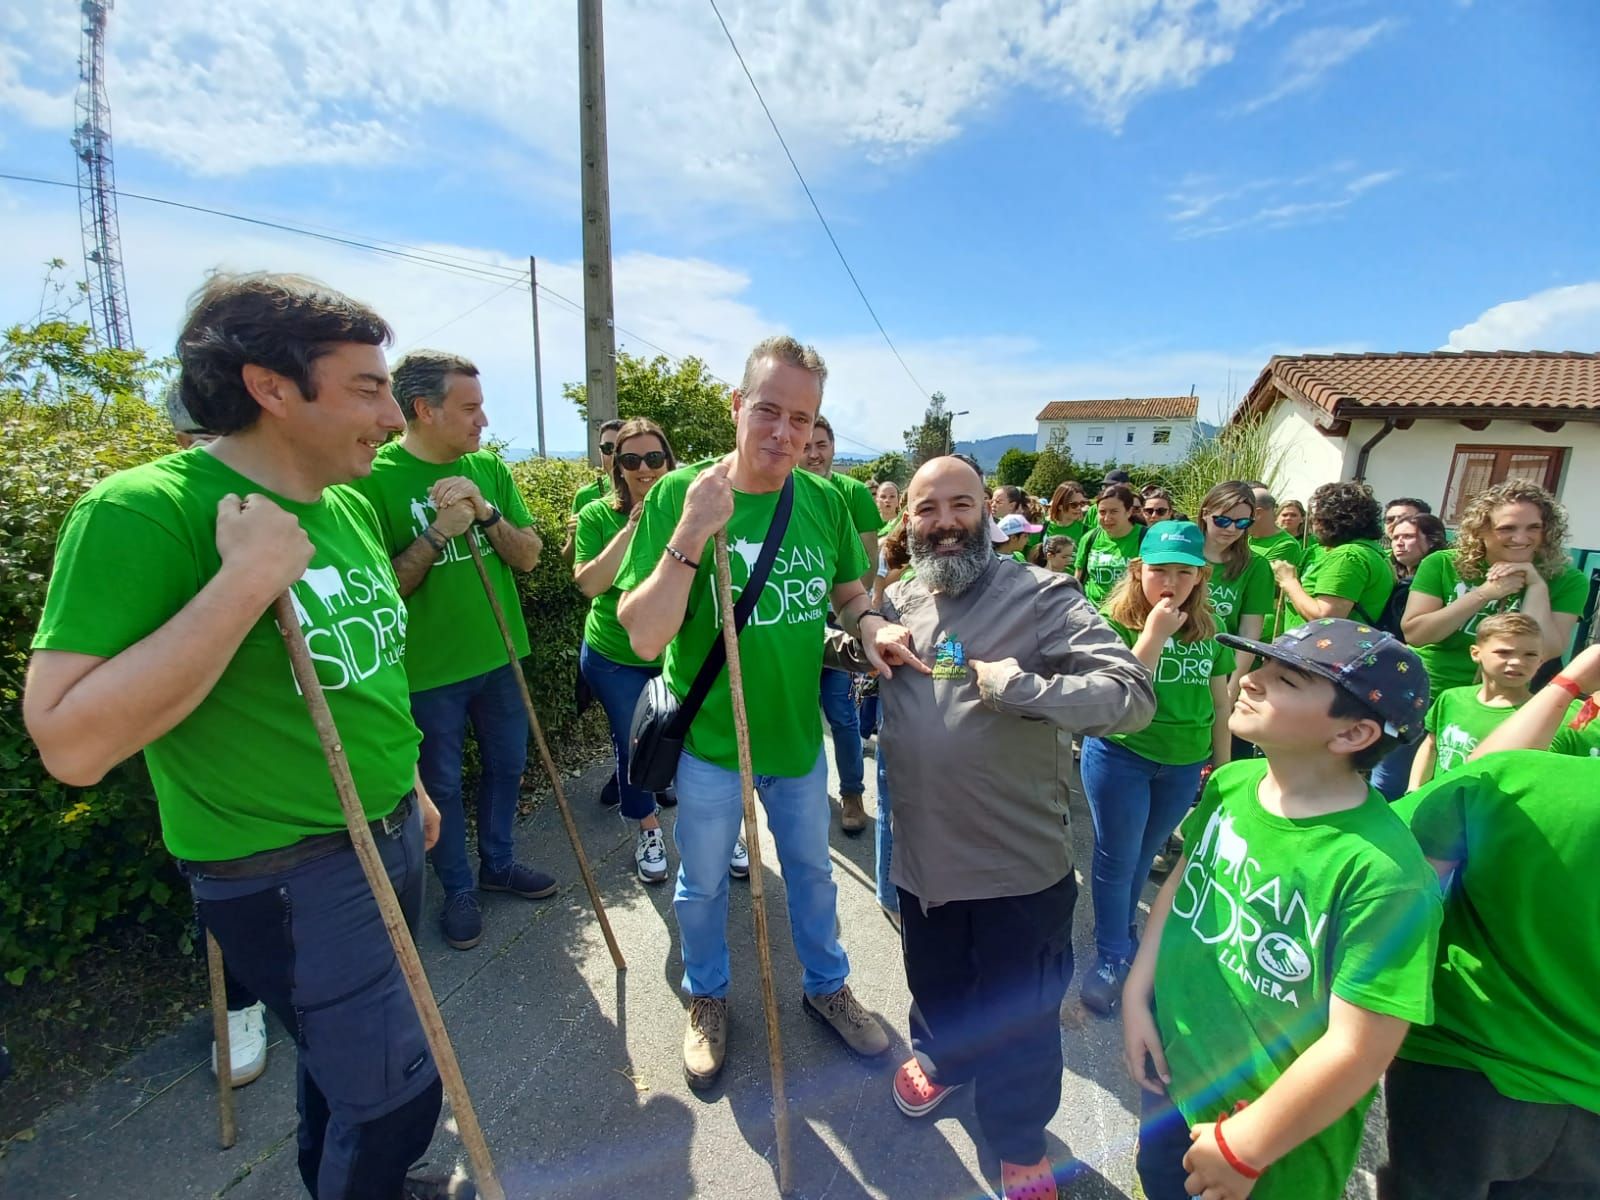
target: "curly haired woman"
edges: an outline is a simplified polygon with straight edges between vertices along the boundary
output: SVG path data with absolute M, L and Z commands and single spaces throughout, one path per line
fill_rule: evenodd
M 1564 510 L 1546 489 L 1526 480 L 1507 480 L 1473 496 L 1461 519 L 1455 546 L 1429 554 L 1417 566 L 1402 624 L 1407 641 L 1416 648 L 1427 669 L 1434 692 L 1471 683 L 1475 670 L 1469 651 L 1479 621 L 1495 612 L 1522 611 L 1540 623 L 1546 658 L 1557 658 L 1564 652 L 1587 595 L 1587 578 L 1571 565 L 1565 551 L 1566 519 Z
M 1370 488 L 1361 483 L 1345 482 L 1320 485 L 1311 497 L 1310 527 L 1323 552 L 1299 577 L 1292 562 L 1274 561 L 1271 568 L 1286 600 L 1281 633 L 1322 617 L 1346 618 L 1375 625 L 1396 583 L 1382 539 L 1381 509 Z

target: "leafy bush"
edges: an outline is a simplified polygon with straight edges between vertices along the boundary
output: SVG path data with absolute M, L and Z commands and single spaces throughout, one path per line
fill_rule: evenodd
M 36 970 L 48 979 L 80 952 L 103 922 L 125 914 L 178 935 L 186 928 L 184 890 L 161 844 L 154 796 L 141 758 L 122 764 L 93 789 L 69 789 L 48 776 L 22 723 L 21 698 L 29 646 L 44 599 L 59 526 L 73 502 L 99 478 L 172 450 L 172 435 L 163 415 L 143 400 L 143 389 L 158 382 L 163 367 L 138 353 L 95 349 L 87 327 L 54 318 L 7 330 L 0 344 L 0 792 L 0 845 L 0 973 L 14 985 Z
M 72 789 L 49 777 L 22 722 L 21 699 L 29 648 L 42 608 L 60 526 L 73 503 L 100 478 L 175 449 L 165 414 L 143 398 L 159 387 L 168 365 L 133 351 L 98 350 L 84 325 L 52 317 L 9 329 L 0 340 L 0 797 L 0 976 L 17 986 L 30 976 L 50 979 L 101 938 L 109 921 L 135 921 L 156 935 L 184 939 L 190 930 L 187 891 L 161 843 L 156 803 L 142 756 L 125 761 L 91 789 Z M 537 570 L 520 578 L 522 613 L 532 634 L 526 674 L 548 738 L 556 750 L 602 745 L 601 724 L 577 722 L 573 701 L 579 642 L 587 606 L 559 555 L 572 496 L 593 474 L 585 464 L 535 459 L 511 467 L 547 548 Z
M 997 463 L 994 477 L 997 484 L 1001 486 L 1016 486 L 1025 488 L 1037 465 L 1042 452 L 1028 451 L 1013 447 L 1003 453 Z M 1044 498 L 1048 499 L 1049 493 L 1045 493 Z

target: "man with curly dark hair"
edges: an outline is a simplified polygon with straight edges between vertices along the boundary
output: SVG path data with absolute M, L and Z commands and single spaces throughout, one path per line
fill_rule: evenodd
M 1360 482 L 1322 484 L 1312 495 L 1310 519 L 1314 536 L 1325 551 L 1307 569 L 1303 580 L 1292 563 L 1284 560 L 1273 561 L 1273 573 L 1285 597 L 1283 630 L 1292 629 L 1313 619 L 1345 617 L 1373 625 L 1381 614 L 1396 583 L 1382 542 L 1382 511 L 1370 488 Z

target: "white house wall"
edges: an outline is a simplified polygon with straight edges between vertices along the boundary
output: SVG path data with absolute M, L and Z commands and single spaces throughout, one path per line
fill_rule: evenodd
M 1042 450 L 1057 440 L 1064 440 L 1074 462 L 1094 465 L 1125 462 L 1143 465 L 1167 465 L 1183 460 L 1196 434 L 1196 425 L 1192 420 L 1176 419 L 1172 420 L 1102 421 L 1046 421 L 1037 423 L 1036 450 Z M 1169 427 L 1172 431 L 1168 444 L 1153 443 L 1154 430 Z M 1091 446 L 1088 441 L 1090 429 L 1104 430 L 1104 445 Z M 1134 435 L 1132 444 L 1127 442 L 1127 432 L 1131 429 Z
M 1373 449 L 1368 461 L 1367 480 L 1381 501 L 1397 496 L 1418 496 L 1440 511 L 1456 446 L 1495 445 L 1562 447 L 1565 451 L 1557 495 L 1568 513 L 1568 545 L 1600 549 L 1600 425 L 1590 422 L 1568 422 L 1554 434 L 1537 430 L 1529 422 L 1494 420 L 1482 431 L 1471 430 L 1452 420 L 1418 420 L 1409 431 L 1397 429 Z M 1359 446 L 1381 428 L 1381 422 L 1354 422 L 1348 437 L 1348 478 L 1352 477 Z
M 1275 464 L 1274 491 L 1279 502 L 1294 499 L 1305 503 L 1314 489 L 1323 483 L 1344 478 L 1344 451 L 1342 439 L 1328 437 L 1318 429 L 1313 418 L 1316 410 L 1300 401 L 1284 397 L 1275 405 L 1268 416 L 1270 457 Z
M 1570 421 L 1554 434 L 1539 431 L 1526 421 L 1493 420 L 1483 431 L 1470 430 L 1455 420 L 1419 420 L 1408 430 L 1395 429 L 1370 453 L 1365 477 L 1381 501 L 1405 495 L 1424 499 L 1438 511 L 1443 507 L 1451 466 L 1457 446 L 1492 445 L 1558 446 L 1566 449 L 1558 496 L 1568 513 L 1568 544 L 1588 548 L 1600 548 L 1600 424 Z M 1285 397 L 1268 416 L 1272 450 L 1280 457 L 1275 490 L 1279 499 L 1307 500 L 1321 483 L 1354 478 L 1361 445 L 1382 429 L 1382 421 L 1355 421 L 1346 437 L 1330 438 L 1316 430 L 1309 406 Z

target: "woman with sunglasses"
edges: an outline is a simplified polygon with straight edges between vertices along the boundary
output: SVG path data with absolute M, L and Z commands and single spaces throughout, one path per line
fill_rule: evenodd
M 1225 632 L 1253 640 L 1259 639 L 1266 615 L 1272 610 L 1275 587 L 1270 567 L 1265 559 L 1252 552 L 1248 532 L 1255 522 L 1255 499 L 1252 487 L 1244 481 L 1228 481 L 1214 486 L 1202 499 L 1198 523 L 1205 534 L 1204 556 L 1213 567 L 1210 588 L 1213 610 Z
M 1055 489 L 1046 511 L 1045 537 L 1063 536 L 1071 539 L 1074 545 L 1078 544 L 1091 527 L 1095 518 L 1089 501 L 1080 483 L 1069 479 Z
M 585 624 L 579 663 L 582 674 L 606 713 L 614 747 L 621 816 L 638 823 L 635 853 L 636 873 L 643 884 L 659 884 L 667 879 L 666 845 L 658 814 L 659 797 L 634 786 L 628 778 L 628 752 L 631 722 L 637 700 L 649 680 L 661 672 L 661 660 L 645 661 L 633 653 L 628 635 L 616 618 L 619 591 L 613 586 L 642 512 L 642 501 L 652 485 L 678 465 L 666 436 L 654 422 L 639 417 L 625 422 L 616 434 L 611 464 L 611 494 L 589 501 L 579 513 L 575 539 L 575 583 L 592 602 Z

